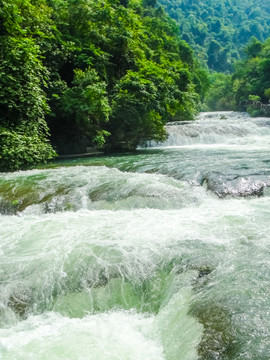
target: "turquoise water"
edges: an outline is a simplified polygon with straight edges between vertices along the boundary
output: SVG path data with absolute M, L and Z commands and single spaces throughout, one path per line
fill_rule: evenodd
M 269 197 L 270 175 L 270 119 L 262 118 L 252 119 L 241 113 L 202 113 L 194 123 L 174 124 L 167 127 L 169 136 L 165 143 L 138 150 L 135 154 L 60 161 L 44 169 L 1 174 L 0 185 L 0 312 L 0 359 L 23 359 L 160 360 L 250 359 L 259 360 L 270 359 L 270 233 L 269 229 L 270 207 Z

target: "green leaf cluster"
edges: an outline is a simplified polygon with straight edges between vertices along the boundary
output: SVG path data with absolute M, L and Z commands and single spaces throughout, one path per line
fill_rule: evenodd
M 25 130 L 21 132 L 17 129 L 13 131 L 2 128 L 0 131 L 0 171 L 11 170 L 16 170 L 23 167 L 27 165 L 34 164 L 46 161 L 53 158 L 56 154 L 53 150 L 51 146 L 44 137 L 37 133 L 33 133 L 27 134 Z
M 44 1 L 37 1 L 33 5 L 29 0 L 15 1 L 2 0 L 0 11 L 0 96 L 0 170 L 13 170 L 25 165 L 52 158 L 55 154 L 52 147 L 47 143 L 48 133 L 48 128 L 45 118 L 48 108 L 44 89 L 47 81 L 47 70 L 43 63 L 41 47 L 42 42 L 51 38 L 49 31 L 50 27 L 49 15 L 50 11 Z

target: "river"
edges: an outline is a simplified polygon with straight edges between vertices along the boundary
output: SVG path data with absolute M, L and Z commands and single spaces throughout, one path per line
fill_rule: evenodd
M 221 113 L 202 113 L 195 122 L 167 125 L 169 137 L 165 143 L 138 150 L 135 154 L 58 161 L 47 167 L 40 169 L 0 174 L 0 360 L 7 360 L 192 360 L 270 360 L 270 118 L 251 118 L 242 113 L 226 112 Z

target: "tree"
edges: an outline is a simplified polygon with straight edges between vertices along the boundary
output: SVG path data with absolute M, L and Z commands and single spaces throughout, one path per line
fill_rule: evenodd
M 264 94 L 265 98 L 267 98 L 269 102 L 270 98 L 270 88 L 268 88 L 264 90 Z
M 250 41 L 245 49 L 245 52 L 249 58 L 252 58 L 258 56 L 262 49 L 262 43 L 259 41 L 258 41 L 256 37 L 252 37 L 250 40 Z
M 43 65 L 41 59 L 40 47 L 37 43 L 37 38 L 36 29 L 38 28 L 39 16 L 39 9 L 32 6 L 29 1 L 3 1 L 0 11 L 0 17 L 2 21 L 2 33 L 0 45 L 0 151 L 0 169 L 15 169 L 27 164 L 34 163 L 52 158 L 56 154 L 48 143 L 48 129 L 45 119 L 45 114 L 49 111 L 44 90 L 46 83 L 47 70 Z M 29 16 L 29 26 L 25 24 L 26 16 Z M 38 34 L 42 37 L 43 33 Z
M 110 135 L 107 133 L 103 132 L 103 127 L 106 122 L 108 122 L 111 109 L 109 105 L 105 82 L 101 80 L 94 69 L 89 68 L 83 71 L 81 69 L 75 70 L 75 76 L 72 84 L 73 86 L 64 91 L 61 101 L 62 114 L 61 125 L 66 131 L 66 136 L 62 135 L 67 143 L 69 134 L 72 138 L 72 142 L 75 143 L 79 141 L 83 137 L 89 138 L 93 142 L 97 141 L 101 145 L 104 141 L 102 134 Z
M 232 76 L 220 73 L 214 73 L 211 75 L 210 82 L 211 86 L 205 98 L 205 102 L 208 108 L 215 111 L 220 110 L 224 111 L 225 110 L 235 110 L 236 106 L 234 98 L 233 89 Z
M 128 148 L 135 148 L 139 142 L 154 139 L 158 141 L 164 140 L 165 135 L 164 124 L 171 119 L 177 114 L 178 118 L 184 117 L 186 119 L 192 118 L 195 110 L 195 103 L 198 97 L 192 88 L 188 88 L 192 78 L 187 70 L 174 68 L 174 72 L 152 62 L 145 62 L 138 72 L 129 71 L 116 88 L 116 92 L 113 98 L 113 112 L 114 120 L 112 126 L 117 126 L 117 133 L 115 146 L 120 143 L 126 142 Z
M 193 52 L 187 44 L 179 39 L 179 31 L 175 23 L 169 18 L 161 7 L 155 8 L 154 3 L 141 5 L 131 0 L 123 5 L 111 0 L 93 2 L 89 0 L 69 1 L 69 7 L 63 0 L 52 0 L 58 10 L 56 24 L 62 27 L 62 41 L 73 41 L 74 49 L 66 71 L 59 71 L 60 77 L 56 82 L 64 81 L 67 86 L 60 94 L 53 92 L 56 96 L 50 103 L 56 120 L 50 119 L 50 125 L 53 135 L 53 140 L 62 153 L 83 148 L 86 144 L 91 145 L 103 131 L 112 134 L 106 138 L 107 146 L 111 149 L 124 147 L 135 148 L 138 143 L 147 139 L 163 139 L 165 133 L 164 124 L 174 116 L 191 118 L 197 110 L 200 94 L 204 88 L 203 72 L 199 72 L 200 65 L 194 61 Z M 76 75 L 71 77 L 71 72 Z

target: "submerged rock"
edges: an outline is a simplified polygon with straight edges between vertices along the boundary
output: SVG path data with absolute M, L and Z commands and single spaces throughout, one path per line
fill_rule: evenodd
M 238 346 L 236 338 L 235 330 L 232 325 L 230 312 L 224 304 L 212 301 L 204 304 L 198 304 L 193 307 L 190 312 L 193 317 L 194 315 L 204 327 L 203 336 L 198 347 L 199 360 L 218 360 L 229 359 L 233 360 L 238 352 Z

